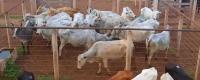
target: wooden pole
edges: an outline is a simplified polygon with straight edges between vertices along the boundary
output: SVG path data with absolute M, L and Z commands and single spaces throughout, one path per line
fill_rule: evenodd
M 36 14 L 36 10 L 37 6 L 36 0 L 30 0 L 31 8 L 31 14 Z
M 57 37 L 57 32 L 54 28 L 52 35 L 52 43 L 53 55 L 53 59 L 54 73 L 54 80 L 59 80 L 59 65 L 58 54 L 58 50 Z
M 26 9 L 24 4 L 24 0 L 22 3 L 22 11 L 23 19 L 25 17 Z
M 115 12 L 115 5 L 116 7 L 115 3 L 116 4 L 115 2 L 117 1 L 113 0 L 112 1 L 112 12 Z
M 199 77 L 200 73 L 200 46 L 199 48 L 199 52 L 197 62 L 195 74 L 195 80 L 200 80 L 200 75 Z
M 168 23 L 168 16 L 169 10 L 169 6 L 166 6 L 165 11 L 164 24 L 165 27 Z
M 139 1 L 139 10 L 141 10 L 141 7 L 142 3 L 141 5 L 142 1 L 140 0 Z
M 134 0 L 135 4 L 136 7 L 137 5 L 137 0 Z
M 4 0 L 1 0 L 1 13 L 5 12 L 4 11 Z
M 177 40 L 178 44 L 177 47 L 177 51 L 176 56 L 179 56 L 180 47 L 181 43 L 181 38 L 182 32 L 180 31 L 178 31 L 178 33 L 177 37 L 178 35 Z M 181 15 L 180 14 L 179 19 L 178 30 L 181 30 L 183 25 L 183 16 Z
M 10 37 L 9 32 L 9 28 L 6 28 L 7 35 L 8 43 L 8 47 L 11 48 Z M 9 26 L 8 23 L 9 22 L 8 13 L 6 12 L 5 16 L 5 20 L 6 26 Z
M 132 32 L 131 31 L 127 31 L 127 45 L 126 58 L 126 65 L 125 69 L 127 70 L 131 70 L 131 63 L 132 51 L 133 47 L 132 36 Z
M 91 0 L 88 0 L 88 5 L 90 8 L 91 4 Z
M 73 0 L 73 8 L 76 8 L 76 0 Z
M 119 11 L 120 4 L 120 0 L 117 0 L 117 13 L 120 14 Z
M 179 8 L 181 11 L 181 6 L 182 0 L 179 0 L 180 5 L 179 3 Z
M 148 0 L 145 0 L 145 7 L 148 7 Z
M 192 10 L 191 14 L 192 12 L 191 18 L 193 22 L 195 18 L 196 9 L 197 1 L 197 0 L 194 0 L 193 3 Z M 193 28 L 194 25 L 191 21 L 191 25 L 190 28 L 193 29 L 194 27 Z
M 158 8 L 158 0 L 153 0 L 153 10 L 157 10 Z

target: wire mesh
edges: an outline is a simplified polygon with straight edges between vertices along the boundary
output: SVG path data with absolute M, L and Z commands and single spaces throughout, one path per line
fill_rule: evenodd
M 159 76 L 164 73 L 164 67 L 167 62 L 171 62 L 179 64 L 184 67 L 185 71 L 192 77 L 194 77 L 194 73 L 196 69 L 196 62 L 198 54 L 199 45 L 200 37 L 200 32 L 192 32 L 188 31 L 186 32 L 182 32 L 181 39 L 180 50 L 177 49 L 178 41 L 177 37 L 178 33 L 177 31 L 171 31 L 170 34 L 171 39 L 169 52 L 168 57 L 168 61 L 165 61 L 164 55 L 166 51 L 159 51 L 158 54 L 157 60 L 154 60 L 154 56 L 151 62 L 152 66 L 158 70 Z M 35 31 L 31 41 L 33 43 L 30 46 L 30 54 L 26 54 L 18 59 L 17 58 L 16 64 L 21 68 L 33 72 L 37 78 L 38 76 L 45 75 L 53 76 L 53 60 L 52 49 L 51 51 L 52 45 L 47 46 L 48 42 L 47 40 L 43 38 L 41 34 L 37 35 L 36 36 Z M 111 76 L 107 76 L 106 71 L 103 67 L 102 70 L 102 74 L 98 75 L 96 73 L 98 69 L 98 64 L 96 63 L 91 64 L 87 63 L 85 65 L 81 70 L 77 70 L 77 56 L 82 53 L 83 53 L 85 49 L 84 46 L 73 47 L 72 45 L 66 44 L 62 51 L 62 55 L 59 59 L 60 76 L 68 76 L 73 78 L 76 80 L 104 80 L 109 78 Z M 134 58 L 132 61 L 132 70 L 135 76 L 142 71 L 142 69 L 148 68 L 145 59 L 146 50 L 144 41 L 140 43 L 134 43 L 136 47 L 135 51 L 133 52 Z M 0 40 L 0 47 L 8 47 L 8 42 L 7 37 L 10 37 L 11 47 L 16 47 L 19 53 L 23 53 L 20 41 L 17 39 L 12 38 L 13 30 L 9 29 L 10 36 L 7 36 L 6 32 L 6 28 L 0 28 L 0 32 L 2 40 Z M 107 10 L 112 11 L 112 0 L 92 0 L 92 6 L 96 9 L 103 10 Z M 119 60 L 109 60 L 108 66 L 111 71 L 112 75 L 113 75 L 119 71 L 124 69 L 125 63 L 124 58 Z M 172 26 L 174 29 L 178 29 L 179 17 L 176 11 L 170 8 L 169 11 L 169 15 L 168 24 Z M 9 21 L 15 24 L 16 27 L 20 25 L 21 16 L 17 19 L 11 19 L 12 15 L 21 15 L 21 8 L 18 8 L 22 5 L 18 5 L 18 7 L 12 9 L 9 13 Z M 136 15 L 140 15 L 140 11 L 137 6 L 134 5 L 134 1 L 120 1 L 120 13 L 123 7 L 128 6 L 133 10 Z M 88 1 L 82 0 L 77 0 L 77 8 L 79 8 L 86 14 L 86 12 Z M 183 29 L 194 30 L 200 29 L 197 25 L 193 25 L 194 29 L 190 29 L 191 21 L 184 17 Z M 162 25 L 158 29 L 163 29 L 164 17 L 164 11 L 165 7 L 160 7 L 159 11 L 162 11 L 159 21 Z M 69 6 L 65 4 L 60 5 L 58 4 L 51 4 L 53 8 L 55 6 L 56 8 L 60 6 Z M 47 4 L 48 0 L 46 0 L 47 3 L 42 2 L 44 1 L 39 1 L 39 5 L 42 4 Z M 174 55 L 179 51 L 180 55 L 178 58 Z M 3 17 L 0 21 L 4 22 L 4 15 Z M 30 9 L 26 8 L 28 13 Z M 2 23 L 2 27 L 6 25 Z M 133 60 L 136 64 L 134 66 Z M 136 70 L 133 68 L 136 67 Z M 73 4 L 68 5 L 70 6 Z M 4 3 L 10 3 L 6 2 Z

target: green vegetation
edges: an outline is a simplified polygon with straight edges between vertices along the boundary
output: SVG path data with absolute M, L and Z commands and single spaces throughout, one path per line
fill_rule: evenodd
M 0 24 L 0 26 L 7 26 L 4 24 Z
M 21 15 L 9 15 L 9 18 L 14 19 L 20 19 L 24 17 Z M 4 19 L 5 17 L 6 16 L 2 15 L 1 14 L 0 19 Z
M 190 78 L 194 79 L 195 75 L 195 74 L 192 70 L 184 69 L 187 74 Z
M 38 80 L 53 80 L 53 77 L 51 76 L 40 76 L 39 75 Z
M 176 50 L 172 48 L 169 48 L 168 53 L 174 55 L 176 54 Z
M 73 78 L 69 77 L 61 77 L 60 80 L 75 80 Z
M 6 61 L 6 66 L 4 70 L 4 77 L 3 75 L 4 78 L 2 79 L 8 80 L 12 79 L 10 80 L 16 80 L 20 72 L 20 69 L 14 62 L 11 58 L 8 58 L 4 61 Z
M 55 78 L 52 76 L 40 76 L 39 75 L 38 80 L 53 80 Z M 60 80 L 75 80 L 73 78 L 69 77 L 60 77 Z
M 24 54 L 22 46 L 21 46 L 17 49 L 17 53 L 20 58 L 23 57 Z

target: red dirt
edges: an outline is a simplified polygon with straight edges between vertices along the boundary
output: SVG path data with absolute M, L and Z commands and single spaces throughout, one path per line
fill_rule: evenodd
M 111 77 L 107 75 L 107 71 L 102 67 L 102 73 L 98 75 L 96 73 L 98 69 L 98 64 L 96 63 L 86 63 L 84 67 L 80 70 L 79 71 L 76 67 L 77 55 L 83 53 L 84 49 L 83 47 L 73 47 L 70 45 L 65 45 L 64 50 L 63 48 L 62 56 L 59 60 L 59 66 L 60 76 L 71 77 L 75 80 L 105 80 Z M 22 69 L 27 70 L 33 72 L 36 78 L 36 79 L 40 76 L 53 76 L 54 72 L 53 71 L 53 59 L 52 52 L 50 52 L 51 48 L 52 47 L 46 47 L 47 41 L 43 39 L 40 34 L 40 36 L 38 36 L 34 37 L 32 47 L 30 47 L 30 54 L 27 54 L 22 58 L 17 59 L 16 64 Z M 181 44 L 181 48 L 180 53 L 182 54 L 178 58 L 172 55 L 168 55 L 168 61 L 165 61 L 163 52 L 158 53 L 158 60 L 154 60 L 154 57 L 151 62 L 153 67 L 154 67 L 158 70 L 159 76 L 164 73 L 164 67 L 166 62 L 172 62 L 183 65 L 186 69 L 193 71 L 195 70 L 196 61 L 198 48 L 200 43 L 196 43 L 200 41 L 199 36 L 200 38 L 200 33 L 197 33 L 199 34 L 188 32 L 190 33 L 183 32 L 183 35 Z M 144 43 L 139 43 L 137 48 L 136 49 L 133 54 L 135 58 L 135 61 L 136 65 L 132 65 L 131 69 L 134 75 L 135 76 L 143 70 L 141 69 L 143 69 L 147 68 L 147 64 L 145 62 L 145 55 L 146 51 Z M 124 59 L 122 59 L 113 61 L 109 60 L 108 64 L 109 68 L 111 71 L 112 75 L 114 75 L 119 71 L 123 70 L 125 66 L 125 62 Z M 177 32 L 171 32 L 171 45 L 169 45 L 173 48 L 176 48 L 177 42 Z M 5 40 L 1 40 L 1 47 L 7 46 L 6 34 L 5 29 L 1 29 L 0 32 L 2 38 L 5 38 Z M 129 5 L 138 16 L 138 7 L 133 6 L 133 3 L 123 2 L 125 3 L 122 3 L 121 7 Z M 19 47 L 20 45 L 18 40 L 16 39 L 11 39 L 11 45 L 14 47 Z M 106 9 L 111 10 L 110 6 L 105 3 L 101 3 L 104 4 L 104 8 L 102 8 L 103 9 L 108 10 Z M 85 7 L 84 12 L 86 8 L 86 6 L 84 5 L 78 5 L 78 8 L 83 8 L 83 6 Z M 200 17 L 199 15 L 198 15 L 199 18 L 195 19 L 199 21 Z M 98 6 L 96 4 L 99 4 L 94 2 L 95 4 L 94 6 Z M 10 34 L 11 36 L 12 34 L 12 30 Z M 136 70 L 134 70 L 134 67 L 136 67 Z M 101 8 L 100 8 L 96 7 L 100 10 Z M 156 78 L 159 79 L 160 77 Z M 80 3 L 82 2 L 77 2 Z M 88 2 L 83 2 L 86 3 Z M 124 4 L 126 3 L 127 5 Z M 37 37 L 38 39 L 35 38 Z

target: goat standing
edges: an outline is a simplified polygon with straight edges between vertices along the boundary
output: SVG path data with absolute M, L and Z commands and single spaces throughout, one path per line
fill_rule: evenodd
M 22 28 L 15 28 L 13 37 L 15 38 L 15 37 L 19 38 L 20 42 L 21 42 L 24 53 L 25 53 L 25 49 L 24 44 L 28 43 L 27 44 L 28 53 L 30 53 L 29 48 L 30 41 L 32 40 L 33 30 L 32 28 L 20 29 Z M 24 26 L 27 27 L 34 27 L 34 22 L 32 22 L 28 20 L 28 22 L 27 20 Z

